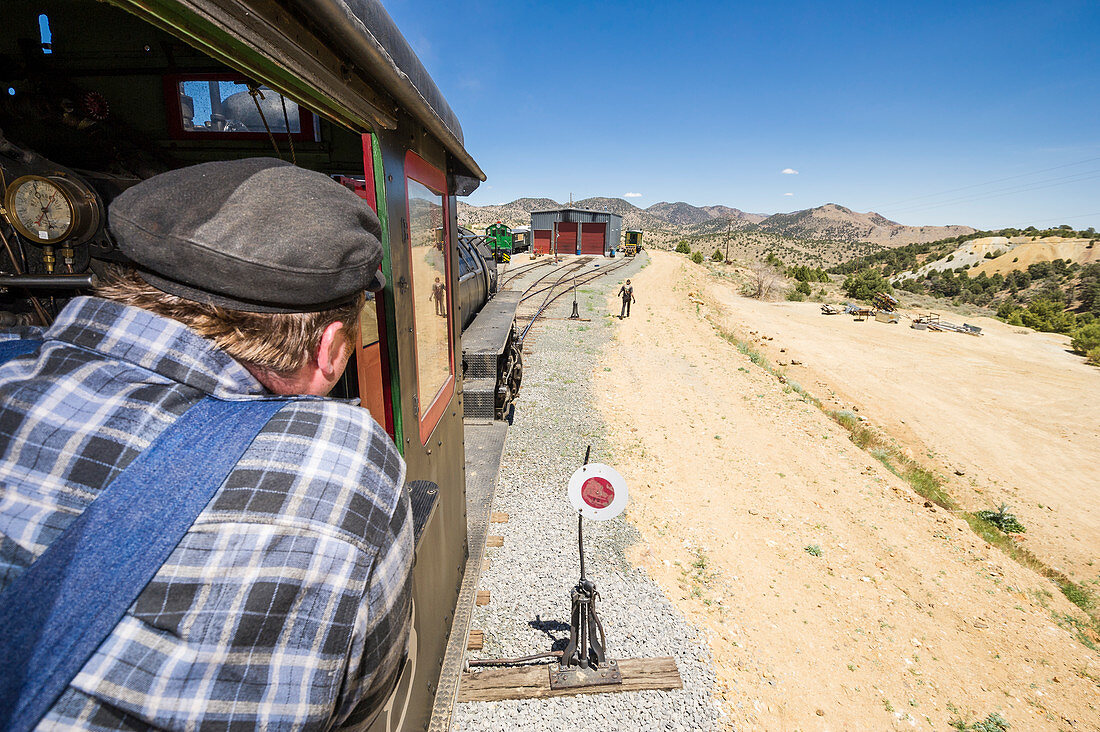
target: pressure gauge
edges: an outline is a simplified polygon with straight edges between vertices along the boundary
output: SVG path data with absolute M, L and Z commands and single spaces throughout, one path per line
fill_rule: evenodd
M 98 226 L 100 218 L 98 202 L 93 191 L 63 176 L 26 175 L 16 179 L 7 188 L 4 201 L 8 219 L 19 232 L 33 243 L 44 245 L 52 245 L 64 241 L 77 244 L 87 240 Z

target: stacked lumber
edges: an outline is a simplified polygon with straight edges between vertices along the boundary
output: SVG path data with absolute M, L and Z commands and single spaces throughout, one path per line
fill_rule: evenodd
M 971 325 L 965 323 L 961 325 L 942 320 L 938 315 L 932 314 L 928 314 L 930 315 L 918 317 L 914 322 L 912 327 L 931 331 L 942 332 L 955 332 L 978 336 L 982 335 L 980 327 Z

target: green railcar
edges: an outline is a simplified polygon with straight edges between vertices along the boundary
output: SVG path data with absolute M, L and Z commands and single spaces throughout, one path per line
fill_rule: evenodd
M 495 261 L 505 263 L 510 261 L 512 250 L 512 236 L 509 227 L 499 221 L 487 227 L 485 237 L 487 243 L 489 247 L 494 253 Z

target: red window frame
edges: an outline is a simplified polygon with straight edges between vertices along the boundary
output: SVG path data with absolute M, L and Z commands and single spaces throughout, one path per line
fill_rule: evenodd
M 396 438 L 391 381 L 389 342 L 389 330 L 387 326 L 387 304 L 383 291 L 375 294 L 376 316 L 379 340 L 375 347 L 357 342 L 356 364 L 359 381 L 359 392 L 364 406 L 396 442 Z M 378 214 L 374 162 L 374 154 L 378 141 L 372 133 L 362 133 L 362 139 L 364 180 L 362 186 L 355 185 L 354 192 L 366 201 L 371 208 Z M 377 360 L 377 369 L 371 368 Z
M 179 83 L 185 81 L 225 81 L 244 84 L 249 80 L 239 74 L 219 72 L 217 73 L 171 74 L 163 77 L 163 85 L 168 118 L 167 123 L 170 139 L 187 140 L 269 140 L 268 132 L 199 132 L 184 130 L 182 123 L 182 113 L 179 96 Z M 314 116 L 311 111 L 299 104 L 299 117 L 300 131 L 290 135 L 295 142 L 316 142 Z M 285 140 L 287 132 L 275 133 L 275 141 Z
M 454 394 L 455 383 L 454 301 L 452 270 L 451 234 L 449 220 L 449 198 L 445 174 L 412 151 L 407 151 L 405 158 L 405 233 L 411 262 L 412 237 L 408 190 L 408 180 L 412 179 L 441 196 L 443 208 L 443 223 L 445 276 L 447 284 L 447 323 L 449 366 L 450 374 L 438 391 L 434 394 L 430 405 L 424 407 L 424 398 L 419 379 L 419 356 L 416 339 L 413 339 L 414 356 L 417 360 L 416 376 L 417 380 L 417 397 L 420 408 L 418 423 L 421 444 L 425 446 Z M 416 333 L 416 306 L 410 311 Z M 416 282 L 411 281 L 413 297 L 417 297 Z M 410 269 L 410 281 L 414 277 Z

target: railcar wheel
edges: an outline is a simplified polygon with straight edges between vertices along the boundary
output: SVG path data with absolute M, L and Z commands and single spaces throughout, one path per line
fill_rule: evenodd
M 515 357 L 509 380 L 510 386 L 514 394 L 518 394 L 522 380 L 523 370 L 522 353 L 520 349 L 513 347 Z
M 505 385 L 502 389 L 498 390 L 498 400 L 496 412 L 497 419 L 504 420 L 512 406 L 514 396 L 510 385 Z

